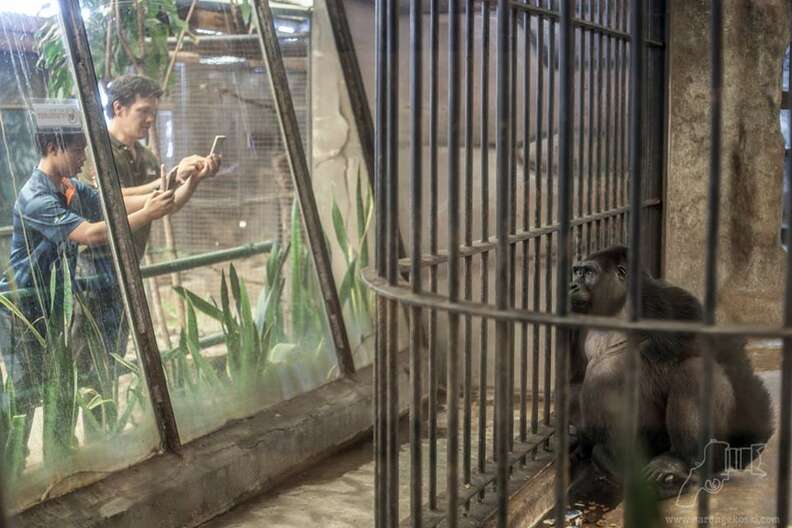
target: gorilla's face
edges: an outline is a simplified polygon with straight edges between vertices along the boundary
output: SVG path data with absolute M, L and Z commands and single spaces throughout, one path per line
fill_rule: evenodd
M 623 265 L 613 262 L 603 262 L 597 258 L 578 262 L 572 269 L 572 281 L 570 285 L 569 295 L 572 312 L 604 316 L 612 316 L 617 314 L 624 305 L 626 294 L 626 270 Z

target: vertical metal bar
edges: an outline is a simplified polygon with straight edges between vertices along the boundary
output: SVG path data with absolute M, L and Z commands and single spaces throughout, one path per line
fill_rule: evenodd
M 604 170 L 605 185 L 604 200 L 604 207 L 606 211 L 611 209 L 613 186 L 611 185 L 612 177 L 610 168 L 611 140 L 612 93 L 612 64 L 611 57 L 612 39 L 610 35 L 605 36 L 605 66 L 606 70 L 605 77 L 605 97 L 606 101 L 605 110 L 605 128 L 604 149 L 605 153 Z M 613 221 L 610 217 L 605 219 L 605 244 L 609 246 L 612 242 L 611 238 Z M 605 20 L 604 25 L 611 28 L 612 5 L 609 1 L 605 6 Z
M 510 47 L 509 36 L 510 20 L 509 0 L 498 0 L 497 9 L 496 109 L 497 119 L 496 146 L 496 164 L 497 211 L 496 230 L 497 241 L 496 258 L 496 306 L 500 311 L 508 308 L 508 235 L 509 219 L 508 214 L 509 194 L 509 132 L 511 115 L 509 106 L 509 59 Z M 496 427 L 495 451 L 497 467 L 496 481 L 498 513 L 497 511 L 497 528 L 506 528 L 508 519 L 507 503 L 508 463 L 507 457 L 508 445 L 509 408 L 508 401 L 508 354 L 514 355 L 508 346 L 508 322 L 496 319 L 496 407 L 495 411 Z
M 473 144 L 474 118 L 474 23 L 475 13 L 473 0 L 466 0 L 465 23 L 465 179 L 464 206 L 464 244 L 468 247 L 472 246 L 473 240 Z M 472 407 L 472 318 L 467 314 L 464 318 L 463 394 L 463 482 L 468 485 L 471 479 Z M 472 255 L 464 256 L 464 300 L 472 300 Z
M 516 233 L 516 163 L 517 159 L 516 136 L 516 127 L 517 119 L 514 115 L 510 121 L 509 136 L 510 149 L 509 192 L 509 234 Z M 509 323 L 509 385 L 508 389 L 509 415 L 509 451 L 513 451 L 514 435 L 514 397 L 515 375 L 515 325 Z M 516 12 L 513 12 L 510 18 L 510 44 L 511 48 L 510 55 L 510 107 L 513 113 L 517 111 L 517 21 Z M 509 306 L 515 306 L 516 294 L 516 244 L 509 244 Z
M 386 19 L 387 28 L 386 111 L 387 127 L 386 162 L 387 166 L 386 191 L 387 208 L 386 265 L 387 280 L 390 285 L 396 285 L 398 280 L 399 186 L 399 118 L 398 109 L 399 87 L 399 0 L 388 0 L 387 5 Z M 398 341 L 398 301 L 392 300 L 388 302 L 387 319 L 386 381 L 387 387 L 387 480 L 388 496 L 386 526 L 395 527 L 399 522 L 399 451 L 400 447 L 399 434 Z
M 573 102 L 573 60 L 572 55 L 574 48 L 572 21 L 572 0 L 560 0 L 560 28 L 559 155 L 559 218 L 557 276 L 556 290 L 557 294 L 556 313 L 562 317 L 568 315 L 567 294 L 569 271 L 569 240 L 571 201 L 570 190 L 572 179 L 572 139 L 574 111 Z M 569 478 L 568 473 L 568 414 L 567 403 L 568 385 L 567 358 L 569 342 L 567 328 L 557 328 L 557 353 L 555 377 L 555 401 L 557 441 L 557 462 L 555 496 L 555 526 L 565 526 L 566 496 Z
M 544 54 L 544 18 L 540 16 L 537 19 L 537 64 L 538 68 L 537 75 L 536 141 L 535 156 L 535 176 L 536 187 L 535 227 L 542 227 L 542 146 L 544 95 L 544 71 L 545 67 Z M 540 283 L 541 275 L 541 237 L 534 237 L 534 289 L 533 310 L 540 310 L 541 287 Z M 539 339 L 540 327 L 536 323 L 533 328 L 535 336 L 533 348 L 535 373 L 534 377 L 538 380 L 540 345 Z M 546 424 L 549 416 L 549 399 L 545 389 L 544 411 L 544 420 Z M 537 389 L 533 395 L 537 411 L 534 416 L 538 416 L 538 404 L 539 394 Z M 549 339 L 549 326 L 543 326 L 545 340 Z M 538 429 L 538 423 L 531 427 L 535 433 Z M 549 382 L 545 381 L 546 390 Z
M 128 222 L 117 171 L 103 114 L 94 66 L 78 0 L 59 0 L 60 14 L 64 35 L 64 43 L 75 74 L 76 87 L 86 123 L 88 143 L 97 169 L 97 180 L 102 199 L 103 215 L 109 229 L 109 243 L 114 259 L 114 265 L 124 306 L 131 321 L 132 335 L 139 352 L 154 415 L 163 448 L 172 452 L 179 452 L 181 445 L 177 425 L 162 365 L 136 254 Z
M 423 141 L 422 127 L 423 121 L 423 77 L 422 0 L 411 0 L 410 23 L 411 44 L 410 49 L 411 65 L 410 99 L 411 157 L 410 167 L 411 177 L 411 198 L 412 248 L 410 277 L 413 294 L 420 294 L 422 290 L 421 263 L 422 247 L 423 175 L 422 171 Z M 411 376 L 410 436 L 411 468 L 411 490 L 410 505 L 412 527 L 417 528 L 422 525 L 422 438 L 421 434 L 422 416 L 421 410 L 422 402 L 421 380 L 422 312 L 421 308 L 414 306 L 411 310 L 410 372 Z
M 430 190 L 430 224 L 429 229 L 430 249 L 431 255 L 437 255 L 438 251 L 438 99 L 439 44 L 439 22 L 438 0 L 430 0 L 429 105 L 429 154 Z M 430 310 L 428 363 L 429 393 L 428 401 L 429 423 L 429 472 L 428 495 L 429 509 L 437 510 L 437 418 L 438 400 L 437 345 L 437 310 Z M 430 289 L 432 293 L 437 293 L 437 267 L 433 265 L 430 269 Z
M 339 59 L 340 64 L 350 99 L 351 109 L 355 122 L 371 187 L 374 188 L 374 126 L 362 76 L 343 1 L 339 0 L 326 0 L 326 5 Z
M 622 64 L 621 54 L 622 46 L 620 39 L 617 39 L 614 45 L 614 68 L 613 77 L 615 95 L 614 140 L 614 165 L 613 169 L 614 175 L 613 193 L 614 193 L 612 204 L 615 208 L 621 206 L 620 196 L 621 192 L 621 167 L 620 167 L 622 115 L 621 111 L 623 95 L 620 80 Z M 622 220 L 620 215 L 613 218 L 614 243 L 621 242 L 618 234 L 621 233 Z M 614 14 L 614 25 L 617 30 L 621 30 L 621 2 L 617 1 L 615 5 Z
M 485 1 L 481 3 L 482 14 L 481 59 L 480 97 L 481 113 L 480 133 L 481 137 L 481 239 L 485 241 L 489 239 L 489 78 L 490 18 L 489 3 Z M 480 331 L 481 340 L 480 349 L 478 443 L 478 470 L 483 473 L 486 469 L 486 435 L 487 399 L 488 333 L 489 321 L 482 317 Z M 489 250 L 481 253 L 481 302 L 486 304 L 488 300 L 489 280 Z
M 387 205 L 385 193 L 387 131 L 386 112 L 386 51 L 387 33 L 385 0 L 376 0 L 375 25 L 376 70 L 375 75 L 376 88 L 375 107 L 376 117 L 375 140 L 375 184 L 376 216 L 375 263 L 378 275 L 384 278 L 386 274 L 386 235 L 387 231 L 386 218 Z M 385 368 L 387 300 L 379 295 L 377 299 L 374 369 L 375 403 L 375 424 L 374 445 L 375 467 L 375 528 L 384 528 L 386 524 L 387 484 L 386 433 L 386 399 Z
M 789 495 L 790 491 L 790 464 L 792 460 L 792 415 L 789 411 L 792 406 L 792 339 L 783 339 L 782 372 L 780 394 L 780 407 L 779 448 L 777 497 L 777 518 L 780 526 L 788 526 L 790 522 Z M 786 258 L 785 286 L 783 323 L 786 328 L 792 327 L 792 251 L 787 251 Z M 792 205 L 792 193 L 786 193 L 785 204 L 787 211 Z M 788 86 L 792 87 L 792 68 L 790 68 L 787 76 Z M 788 123 L 792 127 L 792 112 L 789 112 Z M 789 2 L 790 11 L 792 15 L 792 2 Z M 790 18 L 790 30 L 792 30 L 792 18 Z M 787 44 L 792 46 L 792 40 Z
M 530 15 L 527 11 L 523 13 L 524 43 L 523 98 L 523 183 L 524 187 L 523 206 L 523 231 L 528 232 L 530 228 L 530 123 L 531 119 L 530 90 L 531 75 L 530 22 Z M 524 443 L 527 439 L 527 388 L 528 366 L 528 344 L 529 338 L 528 323 L 522 323 L 520 387 L 520 441 Z M 522 263 L 522 292 L 521 305 L 524 310 L 529 310 L 529 266 L 530 240 L 526 239 L 522 245 L 523 256 Z M 537 387 L 533 387 L 534 395 Z
M 788 526 L 790 521 L 789 508 L 790 476 L 790 463 L 792 459 L 792 415 L 789 411 L 792 406 L 792 339 L 783 339 L 783 353 L 781 363 L 781 421 L 778 433 L 779 437 L 778 454 L 778 485 L 776 489 L 776 510 L 779 526 Z M 792 327 L 792 251 L 787 251 L 786 260 L 786 271 L 784 293 L 784 328 Z M 786 193 L 784 197 L 786 210 L 792 210 L 792 193 Z M 787 73 L 788 86 L 792 86 L 792 67 Z M 792 30 L 792 6 L 790 6 L 789 30 Z M 788 112 L 789 116 L 788 124 L 792 131 L 792 112 Z M 786 45 L 792 45 L 791 39 Z
M 630 15 L 631 26 L 630 89 L 630 174 L 631 178 L 630 193 L 630 228 L 628 264 L 628 319 L 635 322 L 641 317 L 640 268 L 640 215 L 642 154 L 643 110 L 642 100 L 644 41 L 643 0 L 632 0 Z M 625 446 L 633 446 L 636 439 L 638 418 L 639 359 L 637 353 L 627 355 L 626 361 L 625 406 L 626 411 Z M 637 474 L 635 450 L 629 448 L 625 471 L 625 489 L 633 489 L 636 484 Z M 640 524 L 640 512 L 629 494 L 625 501 L 624 522 L 625 526 L 636 526 Z
M 643 111 L 642 98 L 644 65 L 643 60 L 644 43 L 643 38 L 643 4 L 644 0 L 632 0 L 631 19 L 631 53 L 630 76 L 630 174 L 631 178 L 630 193 L 630 237 L 629 242 L 631 249 L 629 257 L 629 266 L 630 282 L 628 298 L 630 305 L 630 320 L 637 320 L 640 316 L 640 283 L 639 279 L 640 265 L 640 208 L 642 175 L 641 171 L 642 167 Z
M 261 0 L 256 0 L 252 3 L 255 8 L 259 40 L 268 69 L 271 88 L 292 174 L 300 203 L 300 208 L 320 288 L 323 298 L 337 357 L 340 372 L 345 376 L 353 374 L 355 370 L 332 269 L 310 177 L 310 174 L 292 98 L 269 3 Z
M 578 57 L 580 66 L 579 77 L 579 121 L 578 125 L 579 129 L 578 138 L 578 177 L 579 181 L 578 190 L 578 209 L 577 213 L 580 217 L 584 215 L 584 192 L 585 182 L 584 175 L 585 157 L 584 140 L 586 135 L 585 128 L 585 73 L 586 69 L 585 38 L 585 31 L 583 27 L 579 28 L 580 38 L 580 49 Z M 584 4 L 587 0 L 581 0 L 580 7 L 580 17 L 583 18 Z M 583 238 L 584 226 L 580 225 L 580 237 Z
M 629 186 L 629 152 L 628 139 L 627 135 L 629 126 L 628 122 L 629 118 L 628 111 L 628 72 L 629 68 L 628 57 L 628 45 L 627 41 L 622 41 L 622 64 L 620 69 L 622 92 L 623 96 L 621 100 L 622 124 L 621 139 L 622 155 L 620 160 L 621 174 L 620 206 L 624 206 L 627 201 L 627 194 Z M 628 22 L 628 0 L 625 0 L 623 7 L 622 23 L 625 31 L 627 30 Z M 622 224 L 622 240 L 626 242 L 628 229 L 626 214 L 621 214 Z
M 556 40 L 555 29 L 556 22 L 553 18 L 549 19 L 548 88 L 547 157 L 547 225 L 552 225 L 554 221 L 553 204 L 553 164 L 555 160 L 553 144 L 553 136 L 555 128 L 555 63 Z M 555 329 L 549 325 L 546 329 L 545 352 L 545 422 L 547 426 L 551 424 L 550 410 L 552 387 L 552 364 L 553 336 Z M 547 234 L 546 241 L 545 284 L 545 308 L 547 312 L 552 312 L 553 294 L 552 288 L 553 270 L 553 232 Z M 552 8 L 553 0 L 548 0 L 548 8 Z
M 708 198 L 707 245 L 705 270 L 704 325 L 714 325 L 717 294 L 717 244 L 719 217 L 721 134 L 721 116 L 723 72 L 722 41 L 722 3 L 716 0 L 711 3 L 710 24 L 711 101 L 710 120 L 710 166 Z M 714 361 L 712 346 L 704 348 L 704 378 L 702 386 L 700 407 L 703 418 L 699 441 L 699 452 L 703 454 L 712 434 L 712 396 Z M 701 527 L 709 523 L 709 493 L 701 493 L 698 499 L 698 523 Z M 713 470 L 712 457 L 706 457 L 700 472 L 700 482 L 707 482 L 710 478 Z
M 595 212 L 601 212 L 603 203 L 603 188 L 602 181 L 603 177 L 602 154 L 603 143 L 602 138 L 603 126 L 603 57 L 604 37 L 602 32 L 598 32 L 597 45 L 597 82 L 596 99 L 597 103 L 596 108 L 596 134 L 595 138 L 596 144 L 595 193 Z M 597 248 L 602 249 L 604 241 L 603 224 L 602 220 L 596 220 L 596 232 Z M 604 0 L 598 0 L 597 7 L 597 23 L 603 26 Z M 592 12 L 592 20 L 594 20 L 594 16 Z
M 588 152 L 587 193 L 587 214 L 591 215 L 594 210 L 593 206 L 594 186 L 594 130 L 595 100 L 594 96 L 595 90 L 595 31 L 589 31 L 589 75 L 588 84 L 589 88 L 588 95 L 588 135 L 587 148 Z M 589 221 L 587 224 L 588 238 L 587 243 L 587 254 L 592 253 L 592 242 L 595 238 L 594 233 L 594 222 Z M 594 24 L 594 0 L 589 0 L 589 19 Z M 598 248 L 599 242 L 597 238 L 597 244 L 593 246 L 594 248 Z
M 460 0 L 451 0 L 448 5 L 448 174 L 448 265 L 449 299 L 452 303 L 459 300 L 459 144 L 459 122 L 460 106 L 459 102 L 460 38 Z M 459 392 L 459 361 L 458 346 L 459 314 L 450 312 L 448 316 L 449 324 L 449 337 L 447 371 L 447 516 L 448 528 L 455 528 L 458 522 L 459 418 L 458 414 Z

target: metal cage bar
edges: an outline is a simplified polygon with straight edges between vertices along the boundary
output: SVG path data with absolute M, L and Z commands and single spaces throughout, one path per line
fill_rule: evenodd
M 573 100 L 573 47 L 572 8 L 570 0 L 561 0 L 560 13 L 560 104 L 559 125 L 560 129 L 559 144 L 559 213 L 560 225 L 558 245 L 557 272 L 557 295 L 556 312 L 561 318 L 568 314 L 567 296 L 569 271 L 569 244 L 571 201 L 572 165 L 572 131 L 574 113 Z M 565 524 L 567 490 L 569 479 L 568 473 L 569 469 L 568 440 L 569 420 L 567 399 L 568 395 L 568 368 L 569 336 L 567 329 L 558 329 L 557 336 L 555 382 L 555 393 L 556 429 L 559 433 L 556 439 L 557 461 L 556 465 L 555 512 L 555 526 L 561 526 Z
M 411 215 L 412 237 L 411 260 L 411 291 L 416 294 L 420 294 L 422 290 L 422 270 L 420 264 L 423 216 L 423 165 L 422 161 L 423 79 L 423 30 L 421 24 L 422 0 L 411 0 L 410 9 L 410 98 L 411 106 L 410 123 L 411 145 L 410 162 L 411 184 Z M 411 470 L 410 475 L 411 487 L 410 506 L 412 526 L 419 528 L 422 523 L 423 484 L 422 461 L 422 387 L 421 383 L 422 359 L 422 310 L 418 307 L 413 307 L 410 312 L 410 326 L 413 330 L 411 334 L 409 367 L 411 392 L 410 409 L 410 442 Z
M 705 270 L 704 325 L 714 325 L 717 296 L 717 259 L 718 229 L 720 218 L 720 191 L 721 121 L 723 70 L 722 43 L 723 19 L 721 2 L 716 1 L 711 3 L 710 23 L 711 99 L 710 122 L 710 156 L 708 202 L 707 243 Z M 713 400 L 712 396 L 715 361 L 712 347 L 704 347 L 704 376 L 700 396 L 701 414 L 703 418 L 699 441 L 699 449 L 703 452 L 712 435 L 713 423 Z M 709 523 L 710 506 L 709 493 L 702 493 L 698 499 L 698 525 L 703 526 Z M 713 457 L 705 457 L 700 472 L 701 482 L 708 482 L 713 472 Z
M 786 526 L 790 523 L 790 509 L 789 505 L 790 483 L 790 465 L 792 461 L 792 414 L 783 411 L 780 416 L 779 437 L 778 482 L 776 500 L 779 525 Z M 789 410 L 792 406 L 792 336 L 784 336 L 782 354 L 780 399 L 781 409 Z M 792 252 L 787 252 L 783 312 L 783 327 L 789 330 L 792 326 Z M 792 210 L 792 193 L 786 193 L 785 197 L 787 210 Z M 788 86 L 792 86 L 792 67 L 788 72 Z M 792 112 L 789 112 L 789 126 L 792 131 Z M 792 33 L 791 33 L 789 46 L 792 46 Z M 790 19 L 790 31 L 792 31 L 792 19 Z M 790 12 L 792 12 L 792 2 L 790 2 Z
M 459 211 L 459 171 L 460 97 L 460 87 L 458 81 L 461 60 L 460 39 L 461 28 L 460 19 L 460 1 L 452 0 L 448 4 L 448 73 L 447 98 L 448 111 L 447 136 L 448 152 L 447 177 L 448 216 L 447 221 L 449 253 L 448 268 L 448 298 L 454 300 L 459 300 L 459 248 L 460 240 Z M 446 452 L 446 520 L 449 528 L 457 528 L 459 519 L 459 410 L 458 406 L 459 384 L 459 315 L 449 312 L 448 317 L 449 338 L 446 371 L 447 375 L 446 388 L 447 433 Z
M 376 62 L 375 135 L 375 186 L 376 215 L 375 262 L 376 272 L 379 277 L 385 277 L 386 255 L 386 242 L 384 234 L 387 229 L 386 223 L 385 166 L 387 133 L 385 85 L 386 87 L 386 57 L 387 17 L 385 0 L 377 0 L 375 6 L 375 45 L 377 58 Z M 386 407 L 387 396 L 385 382 L 386 369 L 385 364 L 387 301 L 384 297 L 378 297 L 376 311 L 376 325 L 374 365 L 375 414 L 374 435 L 375 469 L 375 527 L 380 528 L 386 527 L 387 515 L 386 506 L 388 498 L 387 475 L 387 443 L 386 428 L 387 424 Z
M 565 300 L 571 256 L 631 237 L 640 244 L 640 237 L 627 232 L 627 220 L 639 222 L 641 214 L 655 214 L 663 200 L 650 194 L 640 197 L 641 185 L 627 185 L 628 100 L 633 108 L 634 71 L 627 85 L 627 56 L 637 37 L 625 28 L 628 11 L 621 0 L 616 4 L 545 0 L 429 1 L 426 14 L 417 0 L 410 2 L 409 101 L 402 112 L 411 120 L 404 147 L 409 153 L 411 239 L 410 252 L 395 263 L 405 280 L 395 280 L 393 246 L 399 171 L 391 158 L 397 136 L 395 107 L 399 77 L 392 45 L 400 14 L 392 2 L 377 2 L 377 150 L 378 211 L 377 238 L 386 237 L 377 271 L 364 270 L 364 278 L 387 309 L 378 330 L 379 382 L 392 383 L 396 306 L 428 319 L 428 340 L 423 344 L 415 331 L 410 332 L 410 518 L 395 519 L 398 491 L 392 479 L 398 460 L 381 431 L 375 437 L 386 458 L 377 457 L 377 526 L 472 526 L 488 518 L 503 527 L 509 519 L 507 499 L 521 480 L 522 470 L 546 449 L 552 449 L 561 477 L 557 483 L 557 516 L 561 518 L 568 470 L 566 437 L 557 433 L 567 427 L 569 331 L 581 327 L 636 331 L 645 327 L 677 332 L 680 324 L 641 320 L 626 321 L 570 314 Z M 394 396 L 390 386 L 378 392 L 376 427 L 394 430 Z M 416 369 L 425 361 L 426 393 L 420 391 Z M 663 53 L 663 43 L 641 38 L 642 46 Z M 681 322 L 682 326 L 707 333 L 722 329 Z M 425 88 L 419 66 L 425 56 L 428 68 Z M 429 191 L 426 223 L 421 192 Z M 424 49 L 417 28 L 428 31 Z M 635 177 L 635 159 L 630 158 L 630 179 Z M 428 147 L 426 171 L 422 165 L 424 147 Z M 478 265 L 479 288 L 473 283 Z M 421 96 L 428 102 L 424 117 Z M 429 235 L 424 249 L 424 228 Z
M 509 55 L 511 51 L 509 35 L 511 9 L 507 0 L 499 0 L 497 4 L 496 63 L 496 209 L 496 235 L 497 236 L 495 306 L 502 311 L 508 307 L 508 236 L 509 218 L 508 214 L 509 192 L 509 138 L 511 114 L 509 92 Z M 506 526 L 508 515 L 507 494 L 509 437 L 508 439 L 509 410 L 507 389 L 509 385 L 508 355 L 513 354 L 508 347 L 509 335 L 509 324 L 505 321 L 497 320 L 495 324 L 495 373 L 496 377 L 494 458 L 497 467 L 496 487 L 498 491 L 497 508 L 497 527 L 502 528 Z

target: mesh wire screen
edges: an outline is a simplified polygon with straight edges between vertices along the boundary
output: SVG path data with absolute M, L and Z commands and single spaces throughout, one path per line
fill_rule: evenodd
M 158 118 L 159 143 L 163 162 L 169 168 L 189 154 L 208 154 L 214 135 L 225 135 L 223 168 L 210 185 L 201 186 L 184 209 L 172 218 L 176 245 L 180 253 L 200 253 L 268 239 L 280 239 L 287 228 L 292 199 L 292 184 L 266 67 L 256 35 L 234 35 L 226 38 L 201 39 L 200 44 L 186 42 L 175 67 L 169 93 L 163 98 Z M 288 77 L 304 143 L 310 138 L 309 41 L 307 37 L 281 40 Z M 155 229 L 151 241 L 151 252 L 158 252 L 166 244 L 162 230 Z

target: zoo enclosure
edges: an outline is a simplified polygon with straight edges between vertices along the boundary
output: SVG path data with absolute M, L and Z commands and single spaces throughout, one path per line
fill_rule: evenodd
M 705 318 L 697 324 L 641 320 L 637 274 L 641 266 L 659 276 L 666 130 L 666 2 L 641 0 L 626 2 L 517 1 L 447 2 L 410 1 L 409 73 L 399 72 L 400 1 L 377 1 L 376 180 L 377 202 L 377 267 L 366 276 L 378 296 L 375 435 L 377 446 L 376 526 L 475 526 L 494 516 L 499 527 L 508 525 L 508 495 L 551 445 L 556 458 L 555 525 L 563 526 L 568 478 L 568 384 L 567 377 L 568 330 L 574 327 L 790 337 L 790 271 L 787 267 L 784 328 L 714 325 L 719 206 L 722 63 L 722 4 L 712 2 L 711 35 L 712 85 L 709 215 L 707 226 Z M 571 255 L 581 256 L 616 242 L 630 244 L 628 321 L 569 314 L 566 299 Z M 403 308 L 410 312 L 409 373 L 409 499 L 399 497 L 399 362 L 399 314 Z M 781 524 L 788 523 L 790 413 L 782 411 L 777 509 Z M 409 76 L 409 166 L 399 165 L 400 129 L 398 108 L 406 103 L 396 87 L 403 76 Z M 784 339 L 782 409 L 789 409 L 791 368 L 789 339 Z M 629 397 L 625 405 L 629 431 L 636 426 L 637 400 Z M 625 509 L 625 525 L 640 525 L 640 513 L 628 499 Z M 405 174 L 409 174 L 409 219 L 399 217 L 408 204 L 399 200 Z M 437 338 L 440 321 L 448 325 L 446 356 L 442 356 Z M 447 21 L 447 57 L 440 57 L 440 17 Z M 626 372 L 628 396 L 637 385 L 637 359 Z M 399 228 L 410 234 L 408 258 L 398 251 Z M 707 494 L 699 494 L 698 515 L 705 522 L 710 510 Z M 438 172 L 438 158 L 444 147 L 448 150 L 447 175 Z M 445 402 L 441 402 L 439 362 L 445 359 Z M 447 433 L 443 443 L 437 419 L 444 406 Z M 447 97 L 447 119 L 441 126 L 440 93 Z M 439 89 L 438 72 L 447 67 L 446 93 Z M 495 136 L 495 166 L 488 160 L 489 138 Z M 400 513 L 400 500 L 408 500 L 410 515 L 406 521 Z M 702 397 L 703 415 L 711 418 L 712 401 Z M 442 126 L 448 141 L 443 146 L 436 139 Z M 711 367 L 702 394 L 710 396 Z M 488 406 L 488 391 L 494 384 L 495 404 Z M 494 362 L 494 380 L 486 373 L 491 358 Z M 494 187 L 497 203 L 491 208 L 490 187 Z M 479 93 L 473 90 L 475 76 L 480 75 Z M 491 83 L 490 64 L 494 62 L 496 81 Z M 705 464 L 702 477 L 707 480 L 712 469 Z M 473 280 L 480 281 L 478 296 L 474 295 Z M 709 438 L 708 419 L 701 444 Z M 495 343 L 487 338 L 494 325 Z M 489 117 L 493 98 L 496 116 Z

